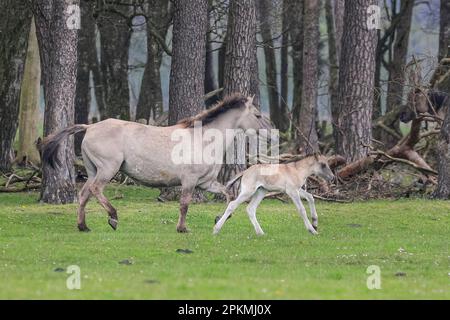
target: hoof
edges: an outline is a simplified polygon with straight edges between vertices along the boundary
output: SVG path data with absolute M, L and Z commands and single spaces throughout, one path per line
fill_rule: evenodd
M 184 226 L 180 227 L 177 227 L 177 232 L 180 233 L 188 233 L 190 232 L 188 228 Z
M 109 225 L 111 226 L 113 230 L 117 230 L 118 221 L 114 219 L 110 218 L 108 220 Z
M 92 231 L 84 224 L 81 224 L 79 225 L 78 226 L 78 230 L 81 232 L 88 232 Z
M 309 230 L 308 231 L 313 235 L 318 235 L 318 233 L 314 228 Z

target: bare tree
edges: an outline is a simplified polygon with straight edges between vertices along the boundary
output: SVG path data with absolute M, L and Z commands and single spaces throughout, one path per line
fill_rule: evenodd
M 257 20 L 256 13 L 256 5 L 255 0 L 231 0 L 229 11 L 224 72 L 224 95 L 232 94 L 237 92 L 247 96 L 255 95 L 255 103 L 257 104 L 259 100 L 258 71 L 258 67 L 256 49 L 256 24 Z M 225 183 L 231 179 L 236 173 L 246 168 L 240 165 L 224 165 L 219 175 L 219 180 Z M 237 195 L 237 189 L 232 190 Z
M 450 1 L 445 0 L 441 0 L 440 13 L 440 25 L 439 48 L 439 60 L 442 60 L 442 58 L 446 57 L 449 49 L 450 43 Z
M 161 77 L 160 70 L 164 51 L 160 42 L 165 40 L 166 34 L 169 27 L 170 17 L 169 10 L 169 0 L 153 0 L 148 1 L 146 31 L 147 29 L 147 61 L 142 81 L 142 84 L 136 111 L 136 120 L 143 119 L 147 121 L 158 118 L 163 113 L 163 97 L 161 83 Z
M 26 57 L 31 18 L 31 12 L 25 2 L 10 0 L 4 0 L 0 13 L 0 81 L 0 171 L 6 171 L 10 169 L 14 158 L 13 144 L 18 124 L 19 105 L 20 97 L 20 91 Z
M 62 129 L 74 124 L 74 106 L 76 87 L 77 57 L 77 43 L 78 39 L 76 27 L 76 16 L 72 16 L 68 6 L 79 3 L 73 1 L 49 0 L 33 0 L 33 11 L 35 16 L 37 35 L 40 53 L 45 101 L 44 136 L 48 136 Z M 47 165 L 43 165 L 43 174 L 41 194 L 41 201 L 48 203 L 73 203 L 76 199 L 75 177 L 74 170 L 74 149 L 73 138 L 63 142 L 59 149 L 58 158 L 62 160 L 61 166 L 54 169 Z
M 269 102 L 270 118 L 277 128 L 281 128 L 282 124 L 282 116 L 280 108 L 280 99 L 277 80 L 277 71 L 276 58 L 271 25 L 273 18 L 272 0 L 260 0 L 255 2 L 257 3 L 258 15 L 260 22 L 260 33 L 263 41 L 263 45 L 265 60 L 265 69 Z
M 97 20 L 97 25 L 100 33 L 101 53 L 101 75 L 103 99 L 105 108 L 101 114 L 101 119 L 112 118 L 119 118 L 123 120 L 130 120 L 130 98 L 128 78 L 128 71 L 129 49 L 131 32 L 129 12 L 131 7 L 125 5 L 130 3 L 131 0 L 127 0 L 119 4 L 104 4 L 100 1 L 101 6 L 98 9 L 99 14 Z
M 307 0 L 304 9 L 303 30 L 304 34 L 303 39 L 303 46 L 302 73 L 303 77 L 302 84 L 302 102 L 299 117 L 299 128 L 298 145 L 302 153 L 310 154 L 319 150 L 318 143 L 318 138 L 316 128 L 317 99 L 318 93 L 319 53 L 319 47 L 320 33 L 319 28 L 320 0 Z
M 28 42 L 28 46 L 20 99 L 19 130 L 18 149 L 17 151 L 16 162 L 24 164 L 31 163 L 37 166 L 40 162 L 40 158 L 36 143 L 39 137 L 38 124 L 40 117 L 39 111 L 40 93 L 40 87 L 41 71 L 39 57 L 39 50 L 36 35 L 36 27 L 33 19 L 31 25 Z
M 345 0 L 338 0 L 334 1 L 330 0 L 326 0 L 325 7 L 327 24 L 328 40 L 328 48 L 330 69 L 329 70 L 330 75 L 329 84 L 329 90 L 331 110 L 333 130 L 334 137 L 337 135 L 336 125 L 338 121 L 338 117 L 339 113 L 338 108 L 338 98 L 339 76 L 339 65 L 343 28 L 344 16 Z M 333 1 L 334 3 L 334 11 L 333 8 Z
M 204 92 L 205 60 L 206 48 L 207 16 L 208 4 L 207 0 L 174 0 L 174 7 L 173 29 L 172 50 L 172 61 L 170 79 L 169 118 L 169 124 L 175 124 L 181 119 L 191 116 L 198 113 L 203 110 L 204 106 L 203 96 Z
M 294 72 L 293 73 L 294 86 L 293 93 L 292 118 L 292 122 L 296 124 L 299 123 L 299 116 L 301 107 L 302 99 L 303 63 L 303 9 L 304 1 L 288 0 L 292 2 L 290 13 L 290 19 L 292 22 L 290 30 L 290 34 L 292 50 L 292 59 Z
M 93 3 L 88 1 L 81 1 L 80 5 L 81 17 L 81 27 L 78 34 L 79 38 L 78 43 L 77 84 L 75 102 L 75 122 L 78 124 L 87 124 L 89 121 L 89 116 L 91 101 L 90 78 L 91 70 L 96 69 L 95 61 L 97 61 L 95 24 Z M 81 144 L 85 133 L 78 133 L 75 137 L 75 151 L 77 155 L 81 155 Z
M 374 89 L 375 57 L 377 42 L 377 31 L 368 29 L 367 22 L 369 18 L 367 10 L 369 6 L 377 4 L 377 0 L 355 0 L 353 1 L 346 1 L 345 6 L 344 28 L 339 78 L 339 116 L 337 130 L 338 131 L 336 144 L 338 153 L 342 155 L 349 161 L 354 161 L 367 156 L 372 136 L 372 108 Z

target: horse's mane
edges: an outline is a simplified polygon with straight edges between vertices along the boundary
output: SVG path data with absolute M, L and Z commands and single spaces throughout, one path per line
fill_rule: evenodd
M 177 123 L 183 125 L 187 128 L 194 127 L 194 122 L 201 121 L 203 125 L 205 125 L 213 121 L 220 115 L 230 110 L 239 108 L 244 106 L 247 101 L 247 97 L 239 93 L 235 93 L 227 96 L 221 101 L 209 109 L 204 111 L 198 115 L 181 120 Z

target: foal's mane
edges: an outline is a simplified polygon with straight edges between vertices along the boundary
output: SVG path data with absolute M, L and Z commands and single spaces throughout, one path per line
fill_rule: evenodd
M 187 128 L 191 128 L 194 127 L 194 122 L 201 121 L 203 125 L 210 123 L 216 119 L 220 115 L 230 110 L 239 108 L 245 106 L 247 101 L 247 97 L 239 93 L 235 93 L 225 97 L 224 99 L 209 109 L 204 111 L 198 115 L 181 120 L 177 123 L 183 125 Z

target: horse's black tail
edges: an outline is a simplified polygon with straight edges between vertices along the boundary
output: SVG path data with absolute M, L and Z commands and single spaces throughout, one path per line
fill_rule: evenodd
M 64 129 L 45 138 L 41 146 L 42 156 L 43 163 L 49 164 L 53 168 L 62 164 L 58 158 L 58 154 L 60 143 L 69 136 L 77 133 L 85 131 L 88 129 L 89 125 L 75 125 Z

